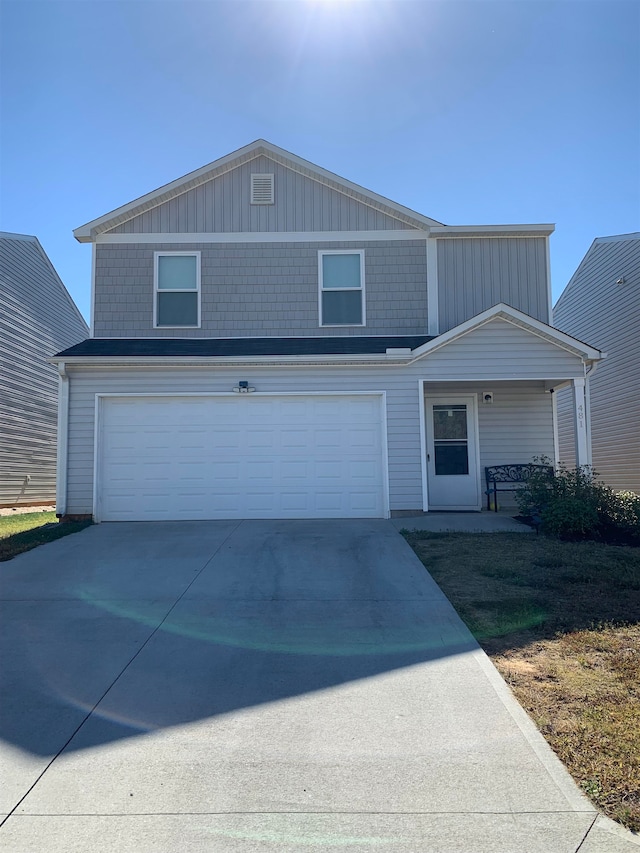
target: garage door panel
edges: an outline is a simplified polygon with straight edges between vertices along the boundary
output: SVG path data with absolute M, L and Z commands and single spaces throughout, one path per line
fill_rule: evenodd
M 102 404 L 99 456 L 99 517 L 105 520 L 162 520 L 192 518 L 334 517 L 338 516 L 377 517 L 385 515 L 382 458 L 381 398 L 377 396 L 243 397 L 106 398 Z

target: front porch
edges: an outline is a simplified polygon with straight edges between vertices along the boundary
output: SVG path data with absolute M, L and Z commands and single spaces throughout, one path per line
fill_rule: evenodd
M 591 465 L 588 411 L 585 396 L 585 378 L 555 379 L 496 380 L 490 378 L 482 382 L 436 381 L 423 380 L 421 384 L 422 416 L 423 511 L 440 512 L 476 512 L 487 508 L 485 470 L 487 466 L 525 465 L 534 462 L 556 465 L 558 461 L 558 436 L 554 390 L 561 385 L 571 387 L 575 397 L 575 428 L 578 465 Z M 499 494 L 499 509 L 512 515 L 517 514 L 516 490 L 503 490 Z

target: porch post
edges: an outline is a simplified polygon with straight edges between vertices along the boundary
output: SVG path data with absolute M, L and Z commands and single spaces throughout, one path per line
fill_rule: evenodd
M 591 457 L 589 445 L 587 423 L 588 415 L 586 395 L 586 382 L 585 378 L 577 378 L 572 380 L 572 384 L 574 393 L 574 411 L 575 421 L 574 426 L 575 434 L 576 466 L 590 465 Z

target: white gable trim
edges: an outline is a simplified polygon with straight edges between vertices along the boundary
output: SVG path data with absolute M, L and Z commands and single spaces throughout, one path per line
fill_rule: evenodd
M 263 155 L 301 174 L 418 228 L 425 229 L 440 223 L 323 169 L 260 138 L 252 143 L 106 214 L 74 230 L 74 235 L 79 242 L 90 242 L 98 233 L 106 231 L 140 214 L 217 177 L 251 160 Z
M 500 319 L 522 328 L 582 358 L 587 361 L 597 361 L 603 358 L 606 354 L 574 338 L 503 303 L 500 303 L 451 329 L 414 351 L 414 361 L 419 360 L 495 319 Z
M 167 232 L 155 233 L 99 234 L 94 239 L 95 244 L 161 244 L 165 243 L 186 244 L 196 243 L 211 244 L 256 243 L 335 242 L 356 242 L 380 240 L 385 241 L 426 240 L 426 231 L 418 230 L 393 229 L 391 230 L 353 231 L 264 232 L 239 232 L 171 233 Z

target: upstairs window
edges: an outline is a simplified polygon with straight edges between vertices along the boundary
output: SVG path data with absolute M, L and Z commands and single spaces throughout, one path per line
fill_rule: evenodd
M 154 278 L 155 303 L 154 308 L 154 327 L 159 328 L 166 327 L 183 328 L 200 326 L 200 252 L 156 252 L 154 256 L 155 263 Z
M 365 325 L 364 274 L 364 251 L 319 251 L 320 326 Z

